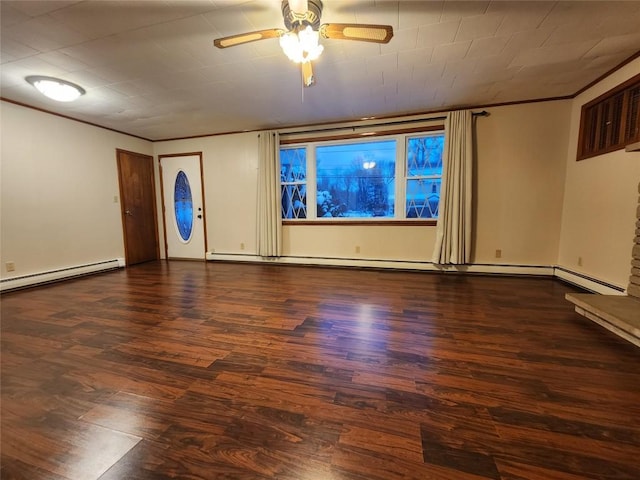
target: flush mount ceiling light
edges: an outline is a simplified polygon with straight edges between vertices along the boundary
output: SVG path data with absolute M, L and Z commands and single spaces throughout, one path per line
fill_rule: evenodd
M 53 77 L 43 76 L 26 76 L 26 81 L 32 85 L 45 96 L 54 100 L 62 102 L 70 102 L 75 100 L 87 92 L 81 87 L 73 83 Z

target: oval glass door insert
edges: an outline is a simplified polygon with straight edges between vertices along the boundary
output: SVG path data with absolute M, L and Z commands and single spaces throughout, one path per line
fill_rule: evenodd
M 185 243 L 190 239 L 193 229 L 193 202 L 190 184 L 184 171 L 180 170 L 177 174 L 175 181 L 174 194 L 174 209 L 177 228 L 181 238 Z

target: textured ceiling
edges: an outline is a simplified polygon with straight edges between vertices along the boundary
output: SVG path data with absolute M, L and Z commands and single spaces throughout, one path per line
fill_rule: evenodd
M 395 35 L 388 45 L 324 39 L 325 52 L 315 64 L 316 86 L 303 89 L 298 66 L 287 60 L 275 38 L 222 50 L 213 47 L 213 38 L 249 31 L 283 26 L 279 0 L 141 1 L 1 1 L 1 94 L 4 98 L 153 140 L 215 133 L 270 128 L 369 117 L 571 95 L 640 50 L 640 1 L 580 1 L 558 2 L 325 0 L 322 21 L 334 23 L 358 22 L 393 25 Z M 61 104 L 44 98 L 23 79 L 30 74 L 56 76 L 82 85 L 88 93 L 73 104 Z

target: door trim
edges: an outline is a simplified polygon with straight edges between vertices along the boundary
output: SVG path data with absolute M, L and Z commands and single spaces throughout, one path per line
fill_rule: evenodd
M 206 202 L 204 182 L 203 156 L 202 151 L 194 152 L 167 154 L 158 155 L 158 159 L 160 182 L 161 207 L 163 223 L 165 258 L 169 260 L 168 249 L 167 231 L 166 220 L 166 209 L 164 192 L 163 171 L 161 160 L 165 158 L 193 156 L 199 156 L 200 178 L 202 202 L 202 215 L 204 234 L 204 248 L 205 250 L 203 258 L 206 262 L 206 257 L 208 250 L 207 227 Z
M 118 174 L 118 180 L 120 200 L 121 226 L 122 226 L 125 255 L 125 266 L 130 265 L 130 260 L 127 233 L 125 226 L 125 206 L 123 200 L 123 186 L 120 159 L 121 154 L 125 154 L 134 155 L 151 159 L 151 164 L 153 167 L 153 156 L 136 152 L 130 151 L 124 149 L 116 148 L 116 159 Z M 157 200 L 155 182 L 155 172 L 153 172 L 153 178 L 151 184 L 151 188 L 154 201 L 153 204 L 153 217 L 155 237 L 156 260 L 160 259 L 159 237 L 157 211 Z

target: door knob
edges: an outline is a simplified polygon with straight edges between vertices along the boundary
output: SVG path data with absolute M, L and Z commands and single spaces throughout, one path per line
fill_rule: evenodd
M 131 216 L 133 215 L 131 211 L 130 210 L 126 210 L 125 213 L 125 215 Z

